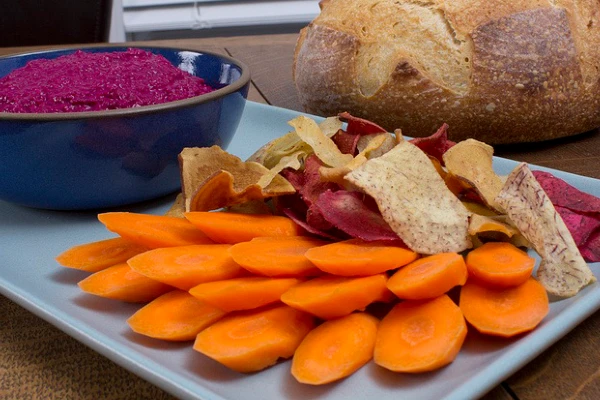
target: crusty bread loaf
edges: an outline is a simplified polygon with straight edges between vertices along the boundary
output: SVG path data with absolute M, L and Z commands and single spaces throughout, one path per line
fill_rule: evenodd
M 293 74 L 301 102 L 307 112 L 329 116 L 343 111 L 372 120 L 390 130 L 400 127 L 407 136 L 429 136 L 444 122 L 449 123 L 449 136 L 456 141 L 471 137 L 493 144 L 538 141 L 577 134 L 600 126 L 600 0 L 322 0 L 320 15 L 301 31 L 296 48 Z

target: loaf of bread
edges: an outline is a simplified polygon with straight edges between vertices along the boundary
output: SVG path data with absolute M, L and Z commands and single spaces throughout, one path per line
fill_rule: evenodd
M 449 125 L 449 135 L 454 141 L 471 137 L 493 144 L 539 141 L 567 136 L 591 130 L 600 126 L 600 0 L 322 0 L 320 15 L 302 30 L 296 47 L 293 74 L 301 103 L 307 112 L 327 116 L 347 111 L 354 115 L 372 120 L 389 130 L 400 128 L 406 136 L 428 136 L 445 122 Z

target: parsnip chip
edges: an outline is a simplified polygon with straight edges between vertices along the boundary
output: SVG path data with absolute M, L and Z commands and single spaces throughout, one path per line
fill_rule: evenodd
M 182 151 L 179 156 L 185 211 L 204 211 L 238 204 L 251 200 L 263 199 L 274 196 L 296 193 L 294 187 L 282 176 L 276 175 L 265 188 L 257 184 L 261 177 L 270 171 L 262 165 L 254 162 L 243 162 L 237 157 L 224 151 L 219 146 L 213 146 L 209 148 L 187 148 Z
M 497 203 L 507 211 L 507 215 L 520 231 L 530 242 L 542 259 L 537 272 L 537 277 L 549 293 L 563 297 L 568 297 L 576 295 L 582 287 L 595 280 L 592 272 L 582 257 L 572 236 L 564 222 L 554 207 L 551 201 L 525 163 L 521 163 L 510 174 L 496 199 Z
M 367 161 L 359 167 L 345 176 L 347 180 L 374 198 L 384 219 L 409 248 L 421 254 L 432 254 L 446 252 L 459 252 L 471 247 L 471 241 L 468 232 L 468 221 L 469 213 L 459 200 L 449 190 L 426 154 L 413 144 L 403 140 L 391 150 L 381 156 Z
M 179 193 L 176 198 L 174 202 L 167 212 L 166 211 L 165 215 L 170 216 L 184 218 L 185 208 L 185 203 L 183 193 Z
M 319 172 L 322 180 L 325 181 L 334 182 L 346 187 L 349 185 L 344 180 L 344 176 L 361 165 L 369 159 L 373 157 L 374 152 L 378 156 L 383 154 L 396 145 L 395 139 L 391 138 L 391 134 L 385 134 L 369 135 L 368 140 L 363 141 L 363 148 L 361 152 L 345 165 L 340 167 L 320 167 Z M 394 146 L 387 147 L 389 144 L 389 139 L 390 137 Z M 382 146 L 386 146 L 385 152 L 379 152 Z M 365 137 L 366 136 L 362 136 L 361 139 Z
M 443 155 L 443 161 L 449 173 L 463 181 L 474 188 L 487 205 L 498 211 L 503 211 L 499 204 L 497 204 L 495 200 L 503 185 L 503 179 L 495 173 L 492 165 L 493 157 L 493 148 L 487 144 L 473 139 L 467 139 L 456 144 L 449 148 Z
M 247 161 L 252 161 L 260 163 L 270 169 L 277 165 L 280 161 L 282 157 L 289 156 L 296 153 L 303 152 L 302 160 L 313 152 L 310 146 L 300 138 L 296 132 L 292 131 L 283 136 L 275 139 L 266 144 L 249 157 Z M 331 137 L 341 129 L 343 125 L 342 121 L 336 117 L 329 117 L 319 123 L 319 127 L 324 136 Z
M 331 138 L 326 135 L 315 121 L 307 117 L 301 115 L 288 122 L 294 129 L 303 142 L 307 143 L 322 162 L 327 165 L 333 167 L 340 167 L 349 163 L 353 157 L 349 154 L 344 154 L 340 151 Z
M 276 165 L 271 168 L 268 172 L 261 177 L 257 183 L 262 187 L 267 187 L 283 169 L 287 168 L 291 168 L 297 170 L 301 168 L 302 164 L 300 160 L 306 158 L 306 153 L 303 151 L 299 151 L 290 155 L 282 157 Z
M 396 138 L 389 132 L 377 134 L 365 135 L 360 136 L 358 141 L 357 146 L 359 153 L 366 153 L 367 158 L 373 158 L 378 157 L 384 154 L 388 151 L 392 149 L 397 143 Z

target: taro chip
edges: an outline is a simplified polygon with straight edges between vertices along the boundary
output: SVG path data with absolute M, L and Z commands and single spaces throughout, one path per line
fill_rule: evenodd
M 502 211 L 502 207 L 496 203 L 496 198 L 502 189 L 504 183 L 502 178 L 496 174 L 493 168 L 493 148 L 485 143 L 472 139 L 467 139 L 456 144 L 446 151 L 443 156 L 444 163 L 449 173 L 463 181 L 474 188 L 486 204 L 495 210 Z
M 540 256 L 542 260 L 537 271 L 537 277 L 549 293 L 563 297 L 568 297 L 576 295 L 582 287 L 595 280 L 591 270 L 581 255 L 576 244 L 565 223 L 556 210 L 549 198 L 525 163 L 521 163 L 510 174 L 496 200 L 507 211 L 507 215 Z
M 385 221 L 380 212 L 376 209 L 370 208 L 365 202 L 366 195 L 356 192 L 341 190 L 334 192 L 329 190 L 322 193 L 315 204 L 320 210 L 325 219 L 331 223 L 335 227 L 353 237 L 368 241 L 385 240 L 399 240 L 398 236 Z
M 219 146 L 213 146 L 209 148 L 187 148 L 182 151 L 179 156 L 185 211 L 205 211 L 242 203 L 251 200 L 256 200 L 281 195 L 294 193 L 296 189 L 279 174 L 264 188 L 257 184 L 260 178 L 270 171 L 260 164 L 253 162 L 243 162 L 239 158 L 224 151 Z
M 325 164 L 332 167 L 340 167 L 350 162 L 353 157 L 349 154 L 343 154 L 338 148 L 331 138 L 326 135 L 315 121 L 307 117 L 301 115 L 288 122 L 295 130 L 299 137 L 310 146 L 319 159 Z
M 413 144 L 403 140 L 391 150 L 379 157 L 368 160 L 359 167 L 345 176 L 348 181 L 361 189 L 375 200 L 384 219 L 409 248 L 421 254 L 434 254 L 444 252 L 459 252 L 471 247 L 472 244 L 468 232 L 468 223 L 469 213 L 459 200 L 447 187 L 426 154 Z
M 353 116 L 347 112 L 343 112 L 338 115 L 342 120 L 347 121 L 347 126 L 346 131 L 351 134 L 360 135 L 365 135 L 372 134 L 388 132 L 384 128 L 380 126 L 369 120 Z
M 444 153 L 456 144 L 456 143 L 448 139 L 448 125 L 444 123 L 435 133 L 427 137 L 417 138 L 412 139 L 409 141 L 418 147 L 428 155 L 435 158 L 443 164 L 444 163 L 443 158 Z
M 564 181 L 547 172 L 537 170 L 532 172 L 536 179 L 549 197 L 553 204 L 578 212 L 596 213 L 600 212 L 600 198 L 594 196 L 590 194 L 583 192 Z

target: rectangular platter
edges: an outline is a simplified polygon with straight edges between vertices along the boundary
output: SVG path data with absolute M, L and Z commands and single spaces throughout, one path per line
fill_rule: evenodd
M 82 293 L 75 284 L 88 274 L 60 267 L 53 258 L 61 252 L 74 245 L 113 237 L 98 221 L 94 212 L 59 212 L 24 208 L 0 201 L 0 293 L 127 369 L 182 399 L 236 399 L 255 400 L 297 399 L 328 400 L 341 399 L 463 399 L 480 397 L 554 343 L 600 307 L 600 286 L 597 281 L 572 298 L 553 302 L 548 316 L 536 330 L 517 339 L 503 340 L 488 338 L 471 332 L 456 360 L 450 365 L 435 372 L 417 375 L 395 374 L 370 363 L 349 378 L 323 387 L 314 387 L 297 383 L 289 372 L 290 362 L 284 362 L 259 373 L 244 375 L 233 372 L 191 349 L 191 343 L 168 343 L 142 337 L 131 332 L 125 321 L 139 306 L 95 297 Z M 245 159 L 264 143 L 289 131 L 288 121 L 300 113 L 248 101 L 237 133 L 227 150 Z M 600 181 L 559 171 L 545 169 L 566 180 L 573 185 L 596 196 L 600 196 Z M 123 208 L 119 210 L 160 214 L 167 210 L 174 198 L 170 196 L 156 201 Z M 506 174 L 517 164 L 512 161 L 496 158 L 493 164 L 498 173 Z M 600 277 L 600 263 L 590 264 L 594 274 Z

